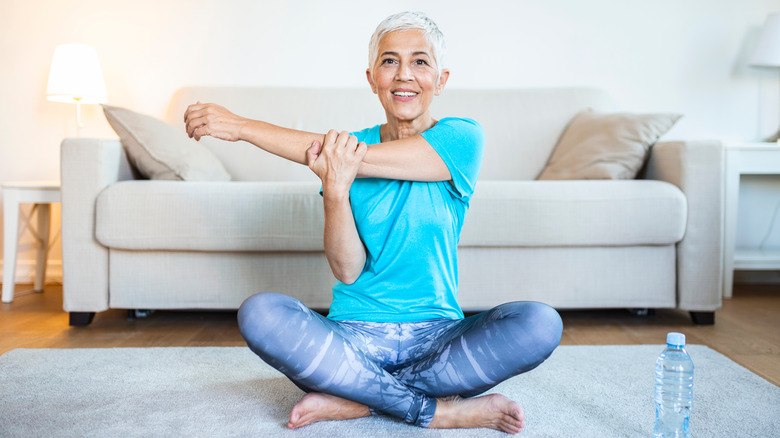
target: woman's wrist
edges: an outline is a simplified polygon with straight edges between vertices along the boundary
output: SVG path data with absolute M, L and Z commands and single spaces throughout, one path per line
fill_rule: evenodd
M 334 187 L 329 187 L 323 186 L 323 198 L 326 203 L 339 203 L 349 201 L 349 189 L 345 190 Z
M 252 142 L 252 139 L 254 139 L 253 130 L 254 132 L 253 122 L 257 123 L 258 122 L 245 118 L 240 118 L 238 122 L 237 140 L 242 141 Z

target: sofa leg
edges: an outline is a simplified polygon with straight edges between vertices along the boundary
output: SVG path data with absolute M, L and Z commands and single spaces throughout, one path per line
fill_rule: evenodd
M 93 320 L 96 312 L 69 312 L 69 325 L 76 327 L 83 327 L 89 325 Z
M 714 325 L 715 319 L 714 312 L 699 312 L 691 311 L 690 313 L 693 323 L 697 325 Z

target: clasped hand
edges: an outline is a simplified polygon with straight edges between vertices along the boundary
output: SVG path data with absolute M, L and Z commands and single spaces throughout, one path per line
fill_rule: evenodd
M 352 183 L 356 177 L 362 161 L 367 151 L 367 145 L 363 142 L 358 143 L 357 138 L 345 131 L 340 133 L 331 129 L 325 136 L 323 144 L 316 140 L 306 152 L 308 167 L 322 180 L 324 196 L 347 196 Z
M 204 136 L 209 136 L 223 140 L 230 141 L 238 141 L 240 138 L 241 128 L 245 125 L 247 120 L 232 113 L 223 107 L 218 105 L 209 103 L 203 105 L 199 100 L 196 104 L 188 106 L 184 116 L 184 120 L 189 137 L 198 140 Z

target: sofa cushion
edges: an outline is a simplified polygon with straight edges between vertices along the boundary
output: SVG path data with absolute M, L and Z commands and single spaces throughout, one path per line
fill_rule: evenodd
M 675 186 L 665 182 L 645 180 L 619 181 L 486 181 L 478 182 L 471 206 L 465 220 L 460 243 L 462 247 L 496 246 L 501 247 L 520 247 L 666 245 L 681 241 L 686 229 L 687 203 L 684 194 Z
M 244 251 L 322 251 L 324 219 L 318 183 L 276 183 L 262 182 L 198 183 L 128 181 L 111 185 L 97 198 L 96 235 L 99 242 L 108 247 L 130 250 Z M 479 182 L 464 225 L 460 246 L 528 247 L 666 245 L 679 241 L 684 234 L 686 222 L 686 199 L 675 186 L 662 181 L 621 181 Z
M 319 183 L 220 182 L 127 181 L 111 185 L 98 196 L 96 208 L 96 238 L 103 245 L 117 249 L 140 250 L 230 251 L 322 251 L 323 245 L 324 217 Z
M 129 160 L 143 176 L 150 179 L 196 181 L 229 181 L 231 178 L 217 157 L 205 147 L 187 136 L 186 132 L 158 119 L 123 108 L 113 106 L 103 105 L 103 110 L 108 121 L 118 135 Z
M 650 148 L 658 138 L 667 132 L 681 116 L 677 114 L 635 114 L 625 113 L 605 114 L 587 110 L 578 114 L 571 122 L 564 132 L 538 179 L 543 180 L 621 179 L 634 179 L 645 161 Z

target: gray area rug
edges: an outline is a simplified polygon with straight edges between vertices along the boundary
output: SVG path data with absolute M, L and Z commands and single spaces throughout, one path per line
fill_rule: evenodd
M 74 349 L 13 350 L 0 357 L 0 437 L 69 436 L 158 436 L 217 437 L 221 436 L 302 437 L 490 437 L 507 435 L 486 429 L 441 431 L 422 429 L 381 416 L 341 422 L 322 422 L 291 432 L 285 427 L 290 409 L 304 394 L 284 377 L 258 359 L 246 348 L 214 348 Z M 654 362 L 663 345 L 632 346 L 561 346 L 546 363 L 529 373 L 511 379 L 492 390 L 520 402 L 528 417 L 522 437 L 650 437 L 654 419 L 653 394 Z M 694 398 L 691 423 L 693 437 L 780 437 L 780 389 L 713 350 L 693 344 L 687 348 L 695 363 Z

